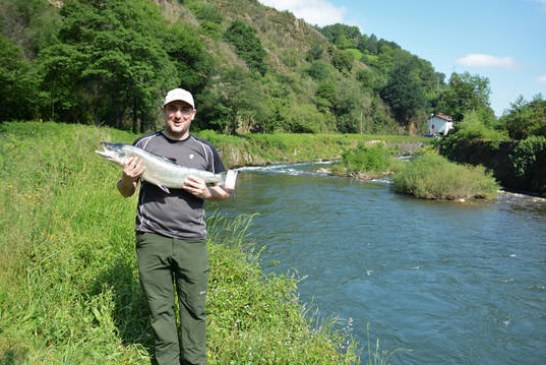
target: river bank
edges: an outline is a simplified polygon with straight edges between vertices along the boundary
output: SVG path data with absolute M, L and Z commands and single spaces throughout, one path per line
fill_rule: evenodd
M 214 144 L 220 152 L 226 165 L 232 168 L 247 166 L 263 166 L 281 163 L 294 163 L 316 161 L 338 160 L 344 151 L 354 148 L 360 143 L 375 144 L 379 142 L 384 143 L 395 150 L 397 155 L 410 155 L 425 145 L 431 143 L 431 139 L 423 137 L 385 135 L 385 136 L 357 134 L 252 134 L 241 136 L 233 136 L 221 135 L 211 131 L 202 131 L 197 133 L 198 136 Z
M 0 186 L 0 364 L 149 364 L 152 341 L 145 300 L 139 285 L 134 249 L 134 220 L 136 197 L 122 199 L 114 186 L 120 170 L 93 153 L 101 141 L 132 143 L 136 135 L 116 130 L 78 125 L 25 122 L 0 124 L 0 179 L 6 183 Z M 217 365 L 233 363 L 284 364 L 356 364 L 358 357 L 354 350 L 357 345 L 346 332 L 338 331 L 328 319 L 317 324 L 298 299 L 296 278 L 285 275 L 264 275 L 253 239 L 245 235 L 252 215 L 227 221 L 210 217 L 210 289 L 207 305 L 209 330 L 208 343 L 208 364 Z

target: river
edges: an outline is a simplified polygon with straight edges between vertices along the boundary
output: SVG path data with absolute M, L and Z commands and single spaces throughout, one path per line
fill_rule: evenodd
M 299 164 L 240 169 L 235 197 L 221 204 L 221 215 L 256 214 L 250 230 L 253 239 L 263 246 L 262 265 L 266 272 L 295 273 L 300 278 L 299 293 L 301 301 L 318 310 L 321 316 L 338 318 L 339 326 L 348 331 L 361 343 L 363 364 L 368 355 L 365 347 L 370 339 L 372 351 L 384 352 L 390 364 L 513 364 L 546 365 L 546 202 L 525 196 L 501 193 L 495 202 L 463 203 L 425 201 L 399 195 L 393 192 L 388 181 L 363 182 L 316 173 L 319 164 Z

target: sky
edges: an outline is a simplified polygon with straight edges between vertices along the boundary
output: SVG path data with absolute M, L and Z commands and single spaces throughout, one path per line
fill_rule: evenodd
M 263 4 L 282 11 L 287 10 L 311 24 L 321 26 L 338 23 L 360 27 L 361 33 L 394 42 L 404 49 L 424 60 L 430 61 L 435 70 L 446 75 L 446 83 L 453 72 L 460 73 L 466 72 L 489 78 L 491 93 L 490 98 L 491 106 L 497 116 L 501 116 L 521 96 L 528 102 L 540 93 L 546 99 L 546 0 L 353 0 L 258 0 Z

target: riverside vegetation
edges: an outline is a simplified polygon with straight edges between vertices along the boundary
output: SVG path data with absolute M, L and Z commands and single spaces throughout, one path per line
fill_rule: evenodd
M 150 340 L 145 304 L 139 287 L 134 259 L 133 234 L 135 199 L 121 199 L 114 186 L 120 171 L 104 161 L 93 152 L 102 140 L 131 143 L 137 135 L 113 129 L 53 123 L 12 122 L 0 124 L 0 169 L 1 183 L 0 227 L 3 233 L 0 241 L 0 364 L 98 363 L 119 364 L 148 364 Z M 243 215 L 231 223 L 214 214 L 209 218 L 211 275 L 208 304 L 209 320 L 209 363 L 214 364 L 284 363 L 297 364 L 351 364 L 359 362 L 358 347 L 347 332 L 337 326 L 333 319 L 319 320 L 297 298 L 297 278 L 285 275 L 278 276 L 264 275 L 259 268 L 259 255 L 246 231 L 252 219 Z M 343 135 L 264 135 L 240 138 L 203 131 L 202 135 L 218 144 L 230 167 L 245 161 L 291 162 L 341 157 L 346 160 L 356 145 L 377 144 L 377 136 Z M 423 144 L 423 139 L 384 136 L 389 154 Z M 388 355 L 379 350 L 379 343 L 375 340 L 375 348 L 367 351 L 367 364 L 384 364 Z
M 121 199 L 114 186 L 120 171 L 94 154 L 100 140 L 131 142 L 136 135 L 115 130 L 77 125 L 26 122 L 0 124 L 0 231 L 0 364 L 149 364 L 150 333 L 144 300 L 139 286 L 134 256 L 134 220 L 135 198 Z M 210 218 L 210 286 L 207 306 L 209 326 L 209 364 L 351 364 L 359 362 L 355 344 L 348 333 L 336 328 L 334 320 L 320 320 L 298 301 L 296 290 L 297 279 L 288 275 L 272 276 L 261 273 L 252 238 L 245 234 L 252 217 L 243 216 L 229 222 L 214 215 Z
M 490 171 L 486 171 L 483 166 L 460 165 L 449 161 L 444 157 L 439 155 L 432 147 L 427 147 L 415 152 L 408 163 L 396 159 L 393 148 L 385 147 L 385 143 L 369 143 L 361 142 L 356 148 L 347 150 L 342 155 L 341 160 L 331 168 L 334 174 L 347 175 L 362 179 L 370 179 L 388 175 L 392 176 L 395 191 L 401 193 L 425 199 L 463 200 L 472 199 L 494 199 L 500 187 Z
M 425 199 L 463 200 L 474 199 L 494 199 L 500 187 L 490 171 L 481 166 L 463 165 L 452 162 L 437 153 L 430 145 L 430 139 L 421 137 L 335 134 L 330 135 L 318 134 L 262 134 L 240 137 L 220 135 L 212 131 L 204 131 L 199 135 L 219 146 L 227 164 L 232 166 L 253 165 L 261 165 L 273 162 L 288 162 L 315 161 L 319 159 L 340 159 L 329 171 L 335 175 L 348 176 L 364 180 L 391 175 L 395 185 L 394 191 Z M 397 157 L 408 154 L 414 155 L 408 163 L 401 162 Z

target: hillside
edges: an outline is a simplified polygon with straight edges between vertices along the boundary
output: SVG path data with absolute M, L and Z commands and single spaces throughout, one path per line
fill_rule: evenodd
M 22 0 L 0 0 L 2 39 L 5 44 L 3 57 L 10 61 L 6 72 L 5 111 L 0 120 L 37 118 L 109 126 L 142 131 L 155 128 L 158 118 L 158 106 L 165 90 L 180 85 L 195 91 L 199 111 L 197 127 L 228 133 L 273 132 L 413 133 L 424 126 L 424 119 L 432 110 L 443 82 L 443 75 L 438 75 L 428 61 L 419 58 L 402 49 L 395 43 L 360 33 L 357 28 L 341 25 L 316 28 L 286 12 L 279 12 L 254 0 L 187 0 L 181 1 L 113 0 L 101 5 L 89 0 L 55 1 L 37 0 L 30 3 Z M 402 85 L 420 97 L 412 100 L 398 88 Z M 401 79 L 409 71 L 411 79 Z

